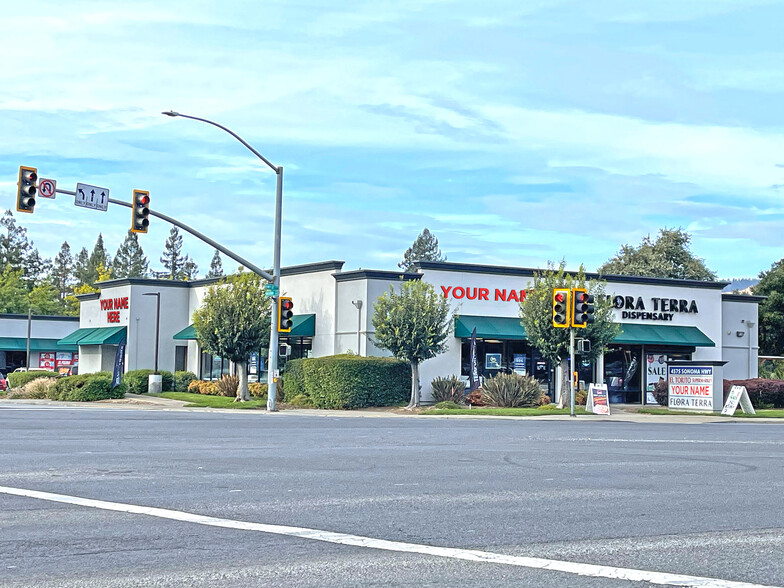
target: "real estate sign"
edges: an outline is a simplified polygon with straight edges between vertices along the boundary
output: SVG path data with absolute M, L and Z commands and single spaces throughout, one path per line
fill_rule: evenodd
M 714 366 L 676 366 L 670 365 L 667 369 L 669 390 L 668 406 L 672 409 L 686 409 L 713 412 L 713 406 Z

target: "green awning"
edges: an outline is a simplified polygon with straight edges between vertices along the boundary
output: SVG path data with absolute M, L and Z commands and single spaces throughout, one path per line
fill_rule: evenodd
M 58 342 L 58 346 L 69 345 L 89 345 L 112 344 L 117 344 L 126 340 L 127 327 L 123 326 L 105 327 L 81 328 L 72 333 Z
M 695 326 L 673 326 L 642 324 L 621 324 L 621 330 L 612 343 L 626 344 L 665 345 L 701 347 L 715 347 L 715 343 Z
M 288 333 L 281 333 L 280 337 L 312 337 L 315 333 L 315 314 L 306 314 L 302 315 L 294 315 L 292 318 L 292 330 Z M 196 340 L 197 338 L 194 325 L 192 324 L 174 335 L 172 339 L 181 340 Z
M 193 323 L 187 327 L 174 335 L 172 339 L 181 340 L 196 340 L 197 338 Z
M 476 337 L 488 339 L 512 340 L 526 340 L 526 335 L 525 330 L 519 318 L 488 317 L 478 316 L 460 315 L 455 317 L 455 336 L 459 338 L 470 338 L 475 327 L 476 329 Z
M 281 334 L 282 337 L 311 337 L 315 335 L 315 314 L 305 314 L 301 315 L 294 315 L 292 318 L 292 327 L 291 332 Z
M 59 345 L 58 339 L 38 338 L 30 338 L 30 351 L 78 351 L 77 345 Z M 23 337 L 18 338 L 10 337 L 0 337 L 0 350 L 5 351 L 26 351 L 27 339 Z

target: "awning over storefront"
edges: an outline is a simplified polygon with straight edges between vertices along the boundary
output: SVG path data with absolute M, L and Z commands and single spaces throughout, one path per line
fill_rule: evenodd
M 290 333 L 281 333 L 281 337 L 312 337 L 315 333 L 315 314 L 304 314 L 302 315 L 294 315 L 292 318 L 292 328 Z M 196 340 L 197 338 L 194 325 L 192 324 L 174 335 L 172 339 L 181 340 Z
M 475 327 L 476 329 L 476 337 L 487 339 L 514 340 L 526 340 L 526 335 L 525 330 L 519 318 L 488 317 L 464 315 L 455 316 L 455 336 L 459 338 L 470 338 Z
M 612 343 L 623 344 L 636 344 L 705 347 L 715 347 L 715 343 L 695 326 L 672 326 L 641 324 L 621 324 L 621 330 Z
M 117 344 L 126 340 L 127 330 L 126 326 L 119 326 L 115 327 L 105 327 L 81 328 L 62 339 L 58 343 L 58 348 L 63 348 L 63 345 L 89 345 L 112 344 Z
M 30 351 L 78 351 L 78 346 L 74 345 L 60 345 L 58 339 L 36 338 L 30 338 Z M 5 351 L 26 351 L 27 339 L 23 337 L 19 338 L 7 337 L 0 337 L 0 350 Z
M 192 324 L 190 325 L 174 335 L 172 339 L 179 340 L 196 340 L 197 338 L 195 331 L 194 325 Z

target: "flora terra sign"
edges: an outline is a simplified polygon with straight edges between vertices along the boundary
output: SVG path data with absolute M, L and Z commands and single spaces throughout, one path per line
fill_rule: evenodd
M 669 387 L 668 406 L 672 409 L 686 409 L 713 412 L 714 375 L 714 366 L 674 366 L 670 365 L 667 370 Z

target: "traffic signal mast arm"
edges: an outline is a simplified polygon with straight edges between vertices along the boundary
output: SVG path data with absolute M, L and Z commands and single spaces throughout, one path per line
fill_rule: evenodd
M 165 214 L 149 209 L 149 215 L 159 218 L 180 228 L 213 247 L 230 258 L 236 261 L 248 269 L 270 282 L 274 282 L 274 278 L 272 274 L 258 267 L 251 262 L 223 246 L 217 242 L 196 230 Z M 123 206 L 133 209 L 134 204 L 111 198 L 109 198 L 109 203 Z M 58 187 L 57 192 L 71 195 L 75 195 L 74 191 L 61 190 Z

